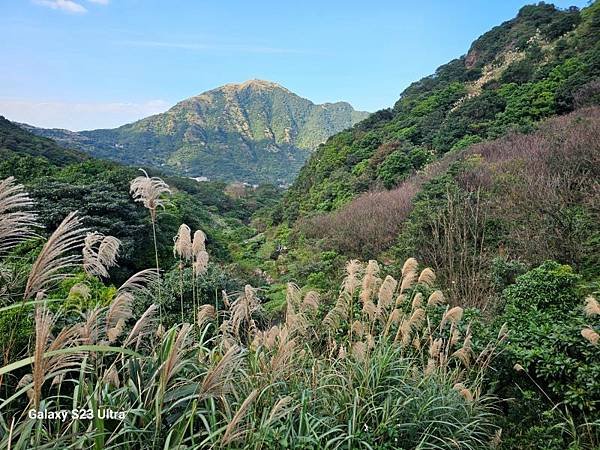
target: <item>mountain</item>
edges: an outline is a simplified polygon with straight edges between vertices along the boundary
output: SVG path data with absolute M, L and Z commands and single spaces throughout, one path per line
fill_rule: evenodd
M 474 41 L 466 54 L 438 68 L 435 73 L 412 84 L 404 90 L 393 107 L 379 111 L 350 129 L 333 136 L 313 154 L 286 195 L 282 217 L 292 221 L 305 214 L 337 209 L 362 192 L 393 188 L 413 173 L 418 172 L 447 152 L 454 152 L 478 142 L 499 137 L 513 130 L 529 132 L 544 118 L 569 112 L 578 107 L 598 102 L 600 90 L 600 3 L 596 2 L 581 10 L 574 7 L 565 10 L 543 3 L 523 7 L 515 18 L 493 28 Z
M 264 182 L 290 182 L 313 150 L 330 136 L 353 125 L 366 117 L 368 113 L 356 111 L 348 103 L 342 102 L 317 105 L 295 94 L 275 83 L 259 80 L 253 80 L 238 84 L 229 84 L 182 101 L 167 111 L 118 128 L 77 132 L 55 129 L 50 130 L 24 126 L 36 134 L 51 138 L 68 147 L 81 149 L 96 157 L 112 159 L 128 164 L 159 167 L 166 171 L 188 176 L 255 183 Z

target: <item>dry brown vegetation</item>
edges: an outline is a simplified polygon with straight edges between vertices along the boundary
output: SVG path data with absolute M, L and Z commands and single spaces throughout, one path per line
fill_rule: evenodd
M 522 255 L 534 263 L 553 258 L 579 265 L 585 254 L 585 224 L 578 221 L 576 216 L 584 209 L 591 213 L 597 220 L 600 216 L 600 108 L 594 107 L 580 110 L 569 115 L 552 119 L 541 125 L 539 131 L 528 135 L 514 134 L 500 140 L 474 146 L 469 153 L 480 156 L 483 162 L 462 173 L 457 182 L 466 190 L 484 189 L 490 193 L 488 206 L 490 216 L 503 220 L 510 224 L 504 245 L 511 257 Z
M 412 209 L 412 203 L 415 196 L 420 190 L 423 184 L 446 171 L 451 163 L 458 157 L 454 155 L 449 155 L 438 162 L 428 165 L 426 169 L 416 174 L 400 184 L 397 188 L 390 190 L 364 193 L 339 210 L 332 213 L 324 214 L 305 220 L 300 221 L 300 229 L 309 236 L 327 239 L 328 245 L 340 250 L 349 256 L 367 258 L 376 256 L 389 247 L 395 242 L 404 222 L 408 217 Z

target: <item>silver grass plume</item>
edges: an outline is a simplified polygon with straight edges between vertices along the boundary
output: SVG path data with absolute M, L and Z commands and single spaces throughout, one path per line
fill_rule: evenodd
M 596 299 L 592 296 L 591 295 L 586 298 L 585 302 L 585 306 L 584 311 L 587 317 L 593 317 L 597 315 L 600 315 L 600 305 Z
M 357 260 L 350 260 L 346 266 L 347 275 L 343 282 L 342 289 L 351 296 L 353 295 L 356 289 L 359 285 L 359 277 L 362 270 L 362 264 Z
M 427 302 L 427 306 L 437 306 L 443 304 L 445 301 L 445 299 L 442 292 L 438 290 L 435 290 L 429 297 Z
M 97 232 L 92 233 L 88 233 L 84 240 L 83 255 L 83 266 L 86 273 L 107 278 L 109 275 L 107 269 L 116 266 L 120 248 L 121 242 L 118 238 L 111 236 L 106 236 Z
M 158 277 L 156 269 L 145 269 L 133 275 L 120 286 L 107 315 L 107 319 L 106 330 L 109 341 L 114 341 L 123 331 L 125 323 L 131 316 L 131 307 L 136 294 L 153 298 L 153 292 L 149 285 L 157 281 Z M 135 347 L 139 346 L 142 336 L 146 334 L 147 329 L 153 318 L 154 313 L 157 308 L 156 304 L 152 304 L 141 317 L 134 326 L 125 341 L 124 347 L 136 342 Z
M 420 292 L 417 292 L 414 296 L 412 302 L 412 309 L 416 309 L 421 307 L 422 306 L 422 302 L 423 296 Z
M 117 238 L 113 236 L 104 236 L 100 244 L 98 251 L 98 258 L 104 266 L 108 268 L 113 267 L 117 265 L 117 258 L 118 258 L 121 245 L 121 241 Z
M 206 243 L 206 234 L 201 230 L 196 230 L 193 237 L 192 246 L 192 251 L 194 255 L 198 255 L 201 252 L 206 250 L 205 241 Z
M 289 330 L 303 334 L 308 326 L 308 321 L 301 308 L 302 297 L 300 288 L 295 283 L 288 283 L 286 293 L 286 302 L 285 323 Z
M 113 300 L 108 310 L 106 317 L 106 330 L 105 332 L 109 343 L 114 343 L 123 331 L 126 321 L 132 317 L 132 305 L 134 298 L 133 294 L 129 292 L 122 292 Z
M 76 216 L 76 212 L 71 212 L 63 221 L 46 242 L 31 269 L 27 282 L 24 294 L 25 299 L 30 298 L 43 290 L 51 287 L 55 284 L 68 276 L 68 270 L 73 268 L 80 263 L 81 259 L 80 255 L 72 254 L 73 251 L 83 245 L 83 233 L 86 231 L 80 227 L 81 223 L 80 219 Z
M 155 304 L 152 304 L 142 315 L 138 320 L 131 330 L 129 334 L 125 340 L 123 346 L 126 347 L 130 345 L 135 343 L 134 347 L 137 349 L 143 338 L 148 335 L 152 333 L 153 322 L 156 311 L 159 307 Z
M 168 185 L 159 177 L 149 177 L 146 171 L 140 169 L 145 175 L 137 177 L 130 183 L 130 192 L 136 202 L 141 202 L 150 212 L 151 217 L 153 224 L 156 220 L 157 208 L 165 208 L 166 203 L 164 199 L 164 195 L 172 193 Z
M 79 333 L 80 327 L 77 325 L 63 328 L 54 338 L 52 335 L 52 329 L 55 323 L 55 319 L 50 312 L 45 306 L 37 306 L 35 313 L 35 327 L 36 331 L 34 352 L 32 370 L 33 392 L 33 405 L 38 408 L 41 398 L 42 385 L 49 376 L 65 368 L 71 368 L 79 364 L 82 356 L 82 353 L 74 353 L 60 354 L 52 356 L 47 356 L 46 353 L 55 351 L 77 345 L 81 340 Z M 36 297 L 41 299 L 41 294 Z
M 197 324 L 199 328 L 203 328 L 206 323 L 216 318 L 216 311 L 214 306 L 210 304 L 204 304 L 198 308 L 197 319 Z
M 357 320 L 355 320 L 352 325 L 352 332 L 355 337 L 359 339 L 362 338 L 365 333 L 365 327 L 361 321 Z
M 78 334 L 81 340 L 82 344 L 88 345 L 95 344 L 98 342 L 100 334 L 100 325 L 101 323 L 100 316 L 103 311 L 103 308 L 96 307 L 82 314 L 83 321 L 77 325 Z
M 208 370 L 199 389 L 198 398 L 202 400 L 207 398 L 223 396 L 232 390 L 233 378 L 233 374 L 236 368 L 241 364 L 243 353 L 241 348 L 234 344 L 226 352 L 214 367 Z
M 138 294 L 148 296 L 152 296 L 153 293 L 150 285 L 154 283 L 158 280 L 158 274 L 156 269 L 153 268 L 140 271 L 133 275 L 120 286 L 117 292 L 117 296 L 127 292 L 133 294 Z
M 402 281 L 400 287 L 400 293 L 402 293 L 413 285 L 417 277 L 417 273 L 416 270 L 418 266 L 418 261 L 414 258 L 408 258 L 403 265 L 402 270 Z
M 248 431 L 247 427 L 241 427 L 240 424 L 246 415 L 251 405 L 259 394 L 259 389 L 254 389 L 247 397 L 240 406 L 238 410 L 233 417 L 226 428 L 221 440 L 221 445 L 226 446 L 235 441 L 242 439 Z
M 256 328 L 252 317 L 255 312 L 259 311 L 261 307 L 260 300 L 257 298 L 255 289 L 251 285 L 246 285 L 243 292 L 238 297 L 231 305 L 231 317 L 228 326 L 231 331 L 231 334 L 239 338 L 240 336 L 240 329 L 243 323 L 247 325 L 249 334 L 252 334 Z
M 195 257 L 193 265 L 193 269 L 195 276 L 203 274 L 207 271 L 208 267 L 209 257 L 208 253 L 205 251 L 200 251 Z
M 178 257 L 184 261 L 190 261 L 192 258 L 192 245 L 191 230 L 186 224 L 182 224 L 179 228 L 178 232 L 174 239 L 174 249 L 173 247 L 174 256 Z
M 150 177 L 143 169 L 139 169 L 144 173 L 144 176 L 137 177 L 130 183 L 130 192 L 136 202 L 142 202 L 145 207 L 149 210 L 151 219 L 154 247 L 155 258 L 157 277 L 158 282 L 156 286 L 159 304 L 159 314 L 162 323 L 161 291 L 159 259 L 156 232 L 156 217 L 158 208 L 165 208 L 166 201 L 163 196 L 171 193 L 168 185 L 161 179 L 157 177 Z
M 457 306 L 450 309 L 446 309 L 446 311 L 442 317 L 439 328 L 442 330 L 448 321 L 452 323 L 452 324 L 456 324 L 461 321 L 464 311 L 462 307 Z
M 367 303 L 372 301 L 372 297 L 375 293 L 375 290 L 378 289 L 381 279 L 378 277 L 380 270 L 379 264 L 374 260 L 370 260 L 367 265 L 364 276 L 362 282 L 361 290 L 359 298 L 363 303 Z
M 402 273 L 402 276 L 406 276 L 409 272 L 415 272 L 418 266 L 418 263 L 416 259 L 411 257 L 407 259 L 403 265 L 401 273 Z
M 23 185 L 15 183 L 15 179 L 12 177 L 0 180 L 0 254 L 4 253 L 27 238 L 34 236 L 32 228 L 37 226 L 36 217 L 34 213 L 22 210 L 32 207 L 33 202 L 25 191 Z
M 379 289 L 378 295 L 378 299 L 377 308 L 381 311 L 389 307 L 393 303 L 394 299 L 394 294 L 398 283 L 394 278 L 388 275 L 384 280 Z
M 169 350 L 167 358 L 162 367 L 160 381 L 162 384 L 164 390 L 169 382 L 182 366 L 183 358 L 190 341 L 190 335 L 192 328 L 192 324 L 186 323 L 181 326 L 173 343 Z
M 589 342 L 593 345 L 597 345 L 600 339 L 600 335 L 590 327 L 586 327 L 581 330 L 581 335 Z
M 420 283 L 428 285 L 429 287 L 433 286 L 434 281 L 435 283 L 436 276 L 432 269 L 430 268 L 424 268 L 420 275 L 419 274 L 418 283 Z
M 312 309 L 313 311 L 317 311 L 319 306 L 320 301 L 320 297 L 318 293 L 314 291 L 311 291 L 307 292 L 302 303 L 303 308 L 307 309 L 308 308 Z

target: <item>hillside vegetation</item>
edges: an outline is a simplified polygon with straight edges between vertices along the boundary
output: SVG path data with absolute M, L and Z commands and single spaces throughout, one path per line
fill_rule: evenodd
M 353 258 L 382 260 L 385 273 L 394 274 L 401 270 L 401 262 L 413 255 L 437 272 L 436 282 L 452 304 L 476 308 L 488 326 L 509 318 L 515 331 L 512 342 L 518 347 L 510 357 L 527 359 L 529 381 L 523 384 L 508 372 L 494 392 L 504 399 L 514 395 L 518 401 L 502 405 L 502 412 L 512 427 L 505 448 L 556 448 L 568 448 L 566 437 L 552 438 L 554 430 L 566 431 L 563 420 L 576 409 L 589 407 L 587 419 L 571 417 L 573 429 L 596 419 L 599 395 L 595 385 L 597 351 L 578 348 L 581 328 L 598 332 L 597 327 L 581 321 L 581 298 L 600 291 L 600 146 L 600 89 L 599 66 L 600 8 L 597 1 L 583 10 L 560 10 L 546 4 L 524 7 L 516 18 L 486 33 L 473 44 L 467 55 L 444 66 L 406 90 L 393 109 L 377 112 L 356 126 L 332 137 L 315 152 L 271 216 L 271 224 L 253 240 L 242 243 L 235 254 L 244 264 L 258 265 L 267 276 L 269 307 L 273 312 L 285 307 L 285 282 L 292 282 L 335 296 L 344 261 Z M 537 405 L 531 410 L 521 409 L 522 401 Z M 577 444 L 587 449 L 598 444 Z
M 550 258 L 575 266 L 591 281 L 598 277 L 598 115 L 596 106 L 600 101 L 600 83 L 598 62 L 600 9 L 597 1 L 583 10 L 561 10 L 543 3 L 522 8 L 516 18 L 493 29 L 474 42 L 467 55 L 439 68 L 436 74 L 413 84 L 403 93 L 393 109 L 378 112 L 354 127 L 331 138 L 314 153 L 278 207 L 270 213 L 273 226 L 237 251 L 238 258 L 259 266 L 273 279 L 298 282 L 318 289 L 334 289 L 340 263 L 346 258 L 375 258 L 392 263 L 414 254 L 437 269 L 443 288 L 451 290 L 456 298 L 487 309 L 499 292 L 494 280 L 505 263 L 527 269 Z M 529 76 L 517 82 L 509 76 L 516 61 L 506 56 L 518 51 Z M 577 109 L 573 115 L 555 120 L 546 117 Z M 272 299 L 282 292 L 283 284 L 271 284 Z M 540 101 L 548 102 L 543 114 L 535 112 Z M 491 108 L 486 100 L 497 99 L 500 109 Z M 469 288 L 457 280 L 471 279 Z M 448 92 L 463 92 L 450 99 Z M 412 135 L 403 135 L 410 127 Z
M 306 220 L 300 226 L 307 236 L 321 240 L 325 247 L 353 257 L 385 257 L 395 260 L 409 254 L 421 254 L 424 262 L 437 270 L 438 280 L 451 293 L 451 297 L 478 307 L 489 306 L 495 283 L 493 272 L 499 269 L 496 265 L 516 260 L 526 268 L 554 259 L 570 264 L 598 281 L 600 266 L 600 107 L 589 107 L 542 123 L 537 131 L 530 134 L 512 134 L 496 140 L 477 144 L 445 156 L 422 173 L 410 177 L 393 190 L 361 195 L 336 211 Z
M 597 412 L 600 390 L 597 373 L 600 363 L 598 324 L 600 306 L 593 296 L 582 299 L 581 278 L 570 267 L 549 261 L 520 276 L 502 292 L 505 307 L 494 322 L 486 321 L 476 309 L 450 305 L 436 285 L 436 273 L 413 258 L 407 259 L 394 277 L 376 261 L 348 261 L 337 295 L 322 295 L 287 284 L 284 317 L 270 325 L 258 290 L 248 284 L 231 296 L 224 289 L 220 295 L 205 287 L 217 286 L 209 267 L 210 255 L 205 233 L 182 224 L 174 237 L 174 255 L 179 259 L 168 273 L 159 273 L 160 259 L 155 249 L 156 267 L 136 273 L 117 288 L 109 284 L 108 271 L 118 263 L 120 239 L 83 229 L 77 213 L 69 213 L 38 251 L 24 253 L 37 217 L 29 209 L 34 205 L 23 188 L 11 178 L 0 181 L 0 249 L 2 253 L 2 345 L 0 439 L 4 448 L 124 447 L 129 448 L 416 448 L 524 448 L 544 442 L 547 449 L 596 448 L 600 438 Z M 169 198 L 171 189 L 163 180 L 143 174 L 130 182 L 132 198 L 145 206 L 153 228 Z M 20 413 L 27 410 L 50 415 L 66 408 L 68 416 L 62 421 Z
M 128 194 L 130 180 L 141 173 L 138 169 L 107 161 L 92 158 L 85 154 L 62 147 L 52 140 L 36 136 L 4 119 L 0 119 L 0 154 L 5 155 L 0 162 L 0 178 L 12 176 L 18 181 L 24 183 L 37 204 L 38 221 L 45 229 L 55 229 L 70 211 L 77 210 L 85 227 L 121 239 L 120 266 L 111 270 L 113 277 L 121 281 L 152 263 L 154 250 L 151 235 L 151 224 L 143 210 Z M 268 205 L 276 204 L 280 192 L 270 185 L 254 190 L 242 187 L 243 197 L 227 195 L 227 184 L 218 182 L 197 182 L 183 177 L 165 177 L 173 189 L 172 200 L 158 220 L 157 227 L 161 238 L 158 243 L 159 255 L 167 268 L 173 261 L 171 235 L 175 234 L 180 223 L 184 221 L 195 227 L 206 230 L 213 253 L 214 260 L 224 264 L 232 261 L 228 247 L 231 240 L 251 233 L 247 226 L 253 213 Z
M 66 149 L 57 144 L 54 140 L 35 136 L 28 132 L 19 128 L 0 115 L 0 153 L 4 163 L 16 155 L 37 158 L 41 161 L 50 160 L 57 166 L 62 166 L 72 163 L 82 162 L 90 158 L 81 152 Z
M 600 68 L 600 5 L 596 2 L 580 11 L 576 9 L 560 10 L 549 4 L 542 3 L 523 7 L 515 18 L 494 28 L 477 39 L 465 55 L 438 68 L 434 74 L 412 84 L 403 92 L 393 108 L 378 111 L 352 128 L 332 137 L 311 156 L 287 195 L 283 214 L 285 219 L 294 220 L 299 216 L 338 208 L 360 193 L 372 189 L 390 188 L 447 152 L 458 150 L 476 142 L 500 136 L 512 129 L 530 131 L 539 120 L 557 114 L 563 114 L 598 99 Z

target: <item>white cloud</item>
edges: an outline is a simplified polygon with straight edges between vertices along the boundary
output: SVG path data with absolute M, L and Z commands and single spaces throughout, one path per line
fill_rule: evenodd
M 80 14 L 88 12 L 86 8 L 80 1 L 68 0 L 33 0 L 36 4 L 48 7 L 52 9 L 65 11 L 71 13 L 76 13 Z M 86 0 L 87 2 L 102 5 L 108 5 L 110 0 Z
M 61 10 L 72 13 L 84 13 L 88 10 L 81 4 L 71 0 L 35 0 L 35 3 L 44 6 L 57 10 Z
M 163 112 L 172 105 L 164 100 L 151 100 L 140 102 L 72 102 L 50 101 L 39 101 L 15 99 L 0 99 L 0 115 L 4 115 L 9 120 L 26 123 L 43 128 L 63 128 L 75 131 L 102 128 L 113 128 L 155 114 Z

